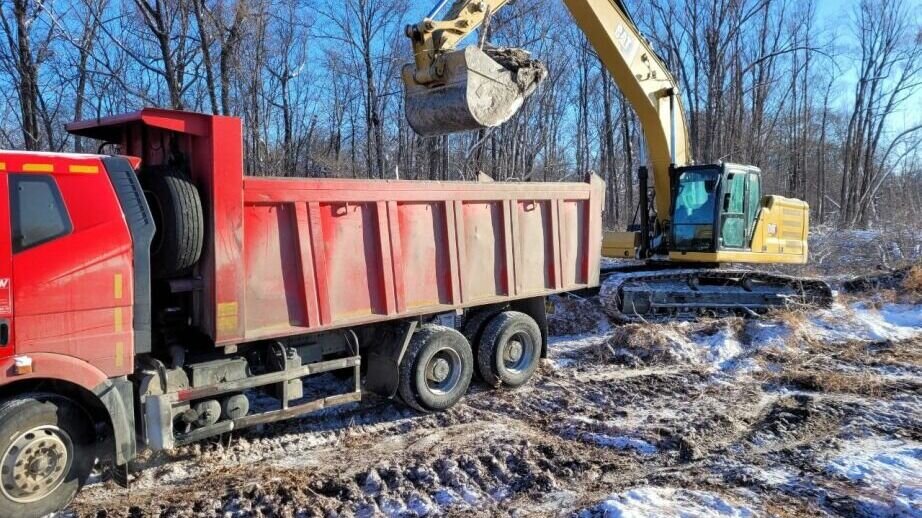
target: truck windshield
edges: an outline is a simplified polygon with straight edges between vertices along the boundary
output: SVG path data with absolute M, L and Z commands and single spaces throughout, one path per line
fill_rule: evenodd
M 707 250 L 712 248 L 716 203 L 716 194 L 719 175 L 719 170 L 697 170 L 683 172 L 679 175 L 674 208 L 673 221 L 675 248 L 679 250 Z

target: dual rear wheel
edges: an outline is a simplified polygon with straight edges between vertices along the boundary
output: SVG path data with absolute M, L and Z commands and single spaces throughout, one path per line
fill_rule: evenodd
M 398 393 L 409 406 L 424 412 L 445 411 L 458 402 L 467 391 L 475 370 L 486 383 L 494 387 L 505 386 L 515 388 L 527 383 L 533 375 L 540 359 L 542 343 L 540 328 L 532 318 L 521 312 L 507 311 L 485 317 L 480 315 L 469 321 L 464 334 L 452 328 L 436 325 L 425 326 L 414 334 L 401 363 Z

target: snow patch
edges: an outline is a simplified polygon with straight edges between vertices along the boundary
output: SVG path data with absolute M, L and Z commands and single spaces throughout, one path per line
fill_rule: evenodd
M 656 447 L 648 442 L 641 439 L 624 436 L 612 436 L 604 434 L 591 432 L 580 434 L 581 439 L 601 446 L 619 449 L 632 449 L 644 455 L 650 455 L 654 454 L 658 451 Z
M 697 517 L 753 517 L 757 514 L 749 508 L 733 504 L 713 493 L 691 490 L 651 486 L 633 489 L 612 496 L 607 500 L 592 508 L 581 511 L 578 515 L 581 518 L 600 516 L 607 518 L 641 518 L 650 516 L 686 518 Z
M 735 331 L 729 328 L 725 327 L 715 334 L 705 339 L 704 343 L 700 343 L 705 347 L 708 362 L 717 366 L 723 369 L 732 367 L 736 358 L 743 354 L 743 347 Z
M 856 304 L 847 308 L 837 305 L 827 310 L 823 310 L 809 320 L 809 329 L 803 330 L 821 339 L 838 342 L 854 340 L 871 341 L 892 340 L 896 341 L 910 339 L 922 334 L 922 307 L 917 305 L 897 304 L 888 304 L 876 309 L 865 304 Z M 842 317 L 848 315 L 847 319 Z
M 892 514 L 905 513 L 912 516 L 922 516 L 922 477 L 922 443 L 911 441 L 871 437 L 847 443 L 837 456 L 830 460 L 825 468 L 828 473 L 846 478 L 850 481 L 864 487 L 870 487 L 879 498 L 864 498 L 864 504 L 869 514 Z

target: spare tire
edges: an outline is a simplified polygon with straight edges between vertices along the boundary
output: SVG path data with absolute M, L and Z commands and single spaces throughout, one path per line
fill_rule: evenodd
M 201 199 L 195 186 L 187 175 L 177 169 L 166 166 L 159 166 L 146 169 L 142 182 L 147 200 L 156 226 L 156 230 L 151 247 L 151 255 L 152 273 L 155 278 L 167 278 L 184 274 L 200 259 L 204 240 L 204 219 Z

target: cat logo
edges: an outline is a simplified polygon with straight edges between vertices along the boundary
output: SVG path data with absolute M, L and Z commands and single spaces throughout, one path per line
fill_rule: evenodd
M 767 227 L 767 232 L 769 236 L 776 236 L 777 234 L 777 225 L 775 224 L 768 224 Z

